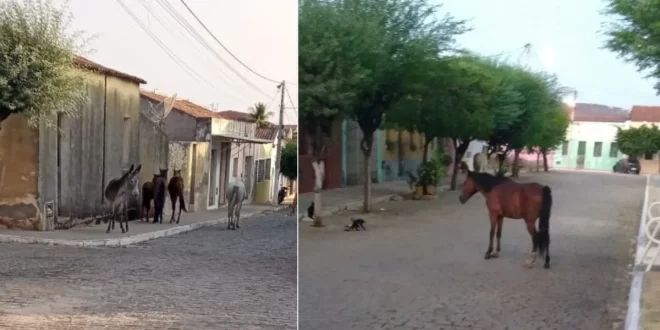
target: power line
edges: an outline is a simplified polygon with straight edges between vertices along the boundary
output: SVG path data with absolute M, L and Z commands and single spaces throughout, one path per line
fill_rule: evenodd
M 149 5 L 147 1 L 143 0 L 139 0 L 140 4 L 151 14 L 152 14 L 157 21 L 169 32 L 172 34 L 174 34 L 170 28 L 171 24 L 167 24 L 161 19 L 160 15 L 157 15 L 155 10 Z M 221 94 L 222 93 L 231 98 L 242 103 L 246 100 L 244 99 L 245 95 L 240 95 L 244 97 L 237 96 L 222 89 L 219 89 L 216 85 L 212 85 L 213 88 L 217 90 L 221 90 Z M 222 79 L 228 86 L 235 87 L 229 81 Z M 185 33 L 183 36 L 187 39 Z M 252 99 L 249 96 L 248 99 Z M 241 94 L 240 92 L 237 94 Z
M 226 47 L 224 45 L 206 26 L 198 17 L 185 1 L 186 0 L 180 0 L 180 1 L 197 21 L 211 36 L 219 45 L 237 61 L 244 67 L 254 74 L 265 80 L 275 83 L 279 84 L 281 82 L 266 77 L 260 74 L 252 69 L 244 63 L 237 57 Z
M 152 33 L 136 15 L 124 4 L 122 0 L 116 0 L 120 5 L 127 13 L 139 26 L 165 53 L 189 75 L 198 82 L 201 80 L 214 87 L 211 83 L 206 80 L 194 70 L 190 67 L 184 62 L 172 51 L 156 36 Z
M 294 102 L 293 101 L 291 96 L 288 90 L 288 88 L 285 88 L 285 91 L 291 104 L 293 109 L 297 109 L 297 108 Z
M 237 71 L 218 54 L 204 39 L 185 18 L 180 15 L 174 7 L 165 0 L 157 0 L 160 6 L 164 8 L 169 14 L 203 46 L 210 52 L 219 60 L 238 77 L 248 86 L 268 97 L 270 96 L 262 90 L 253 84 Z

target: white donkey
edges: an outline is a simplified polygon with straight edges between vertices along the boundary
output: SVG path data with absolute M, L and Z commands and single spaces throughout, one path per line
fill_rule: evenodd
M 243 202 L 246 198 L 246 190 L 245 185 L 241 178 L 234 178 L 228 182 L 228 186 L 226 192 L 226 198 L 228 202 L 228 225 L 227 229 L 235 230 L 236 228 L 240 228 L 239 221 L 240 217 L 240 213 L 242 206 Z
M 104 194 L 106 207 L 110 208 L 112 213 L 106 233 L 109 233 L 111 228 L 114 230 L 116 216 L 123 217 L 126 224 L 126 229 L 124 230 L 123 222 L 120 219 L 120 227 L 123 233 L 128 232 L 128 216 L 127 212 L 128 202 L 130 198 L 138 198 L 139 194 L 139 173 L 142 167 L 141 165 L 135 166 L 131 165 L 130 169 L 120 177 L 110 181 L 105 189 Z M 119 211 L 123 211 L 123 215 L 119 215 Z

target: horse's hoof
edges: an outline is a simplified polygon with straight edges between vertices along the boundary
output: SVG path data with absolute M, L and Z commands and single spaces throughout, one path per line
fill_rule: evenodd
M 550 264 L 546 263 L 545 265 L 544 263 L 544 268 L 546 269 L 550 269 Z
M 491 258 L 498 258 L 499 256 L 499 252 L 495 252 L 490 254 Z
M 110 234 L 110 230 L 106 230 L 107 235 L 109 232 Z
M 524 264 L 525 267 L 529 268 L 533 268 L 535 264 L 532 262 L 526 261 Z
M 489 260 L 487 259 L 491 259 L 491 257 L 492 257 L 490 253 L 486 253 L 484 257 L 484 259 Z

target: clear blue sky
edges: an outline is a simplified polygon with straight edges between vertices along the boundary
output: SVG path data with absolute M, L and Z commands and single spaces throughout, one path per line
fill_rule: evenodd
M 496 54 L 521 47 L 526 43 L 532 43 L 532 50 L 529 56 L 523 55 L 520 59 L 521 63 L 557 74 L 562 85 L 578 89 L 578 102 L 596 103 L 622 107 L 629 109 L 632 105 L 660 105 L 660 97 L 656 96 L 653 87 L 654 81 L 645 79 L 643 74 L 637 72 L 635 66 L 617 58 L 615 54 L 602 48 L 605 39 L 601 32 L 602 25 L 608 18 L 600 15 L 606 3 L 601 0 L 566 0 L 544 1 L 514 0 L 445 0 L 436 3 L 444 3 L 442 13 L 450 13 L 459 19 L 471 19 L 470 25 L 475 29 L 458 39 L 461 45 L 482 54 Z M 520 51 L 511 56 L 513 61 L 517 60 Z

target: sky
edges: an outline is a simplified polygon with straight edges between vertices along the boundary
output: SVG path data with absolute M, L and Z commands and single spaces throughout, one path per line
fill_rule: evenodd
M 660 99 L 653 88 L 654 80 L 645 79 L 643 73 L 638 73 L 634 64 L 625 62 L 613 53 L 603 48 L 605 38 L 602 33 L 602 23 L 611 19 L 600 14 L 606 3 L 602 0 L 565 0 L 543 1 L 515 0 L 443 0 L 435 3 L 443 3 L 441 14 L 449 12 L 457 18 L 470 20 L 469 24 L 474 30 L 459 37 L 458 41 L 460 45 L 484 55 L 493 55 L 518 49 L 528 42 L 532 45 L 529 55 L 522 55 L 520 50 L 515 51 L 509 58 L 537 69 L 557 74 L 562 85 L 578 89 L 577 102 L 602 104 L 630 109 L 632 105 L 660 105 Z
M 192 26 L 213 51 L 209 50 L 201 43 L 161 6 L 162 0 L 69 0 L 69 8 L 74 16 L 73 29 L 82 30 L 89 36 L 94 36 L 89 48 L 93 51 L 84 55 L 91 60 L 108 67 L 143 78 L 148 83 L 142 88 L 167 95 L 177 93 L 177 98 L 182 98 L 210 108 L 213 103 L 215 110 L 233 110 L 247 112 L 249 107 L 258 102 L 267 103 L 269 111 L 275 112 L 269 120 L 278 122 L 280 99 L 276 83 L 265 80 L 250 72 L 234 59 L 202 28 L 179 0 L 164 0 Z M 213 34 L 239 59 L 257 73 L 275 81 L 286 81 L 291 100 L 286 94 L 284 124 L 297 124 L 298 41 L 297 0 L 251 0 L 229 1 L 207 0 L 187 0 L 186 2 Z M 183 64 L 179 64 L 148 35 L 121 6 L 120 2 L 124 3 L 129 9 Z

